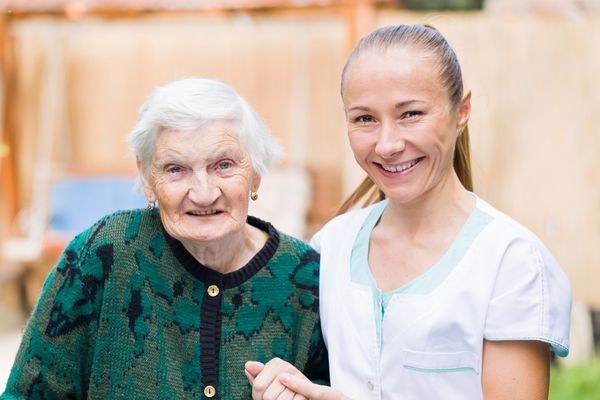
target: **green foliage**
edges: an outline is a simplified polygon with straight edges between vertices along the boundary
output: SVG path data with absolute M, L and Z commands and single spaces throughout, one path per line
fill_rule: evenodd
M 591 362 L 575 366 L 568 367 L 557 365 L 552 367 L 551 371 L 550 390 L 549 400 L 600 400 L 600 352 Z
M 400 2 L 408 9 L 419 10 L 436 10 L 440 11 L 445 10 L 466 10 L 481 9 L 482 7 L 483 0 L 404 0 Z

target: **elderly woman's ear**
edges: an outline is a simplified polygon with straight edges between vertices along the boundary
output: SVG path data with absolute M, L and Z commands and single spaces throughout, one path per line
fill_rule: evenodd
M 256 172 L 254 172 L 253 175 L 251 190 L 251 199 L 255 201 L 258 197 L 257 193 L 260 186 L 261 180 L 261 179 L 260 175 Z
M 143 164 L 139 157 L 136 157 L 136 164 L 141 183 L 145 194 L 145 196 L 149 203 L 153 203 L 157 200 L 153 189 L 151 185 L 146 176 L 143 166 Z

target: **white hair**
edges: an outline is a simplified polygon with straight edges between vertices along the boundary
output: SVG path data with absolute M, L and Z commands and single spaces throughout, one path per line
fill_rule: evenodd
M 254 171 L 261 177 L 268 171 L 274 158 L 282 154 L 282 149 L 269 132 L 268 128 L 256 112 L 234 89 L 220 81 L 193 77 L 172 82 L 163 86 L 156 87 L 153 92 L 140 109 L 138 121 L 128 136 L 128 141 L 131 145 L 131 152 L 140 159 L 144 176 L 149 180 L 150 166 L 157 136 L 164 129 L 176 129 L 188 132 L 198 131 L 201 126 L 212 121 L 230 121 L 233 125 L 241 145 L 248 152 Z

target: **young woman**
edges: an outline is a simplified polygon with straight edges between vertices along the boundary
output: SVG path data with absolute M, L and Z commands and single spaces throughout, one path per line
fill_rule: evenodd
M 246 370 L 254 383 L 253 398 L 339 399 L 345 395 L 357 399 L 547 399 L 550 352 L 567 356 L 571 296 L 570 285 L 558 263 L 534 234 L 472 193 L 467 124 L 470 113 L 470 92 L 464 92 L 461 71 L 456 55 L 441 34 L 431 26 L 398 26 L 380 28 L 361 40 L 348 59 L 342 75 L 342 95 L 347 119 L 349 140 L 357 162 L 369 176 L 342 208 L 344 213 L 331 221 L 311 240 L 321 255 L 320 310 L 323 331 L 329 352 L 331 388 L 314 385 L 283 360 L 271 360 L 264 369 L 260 363 L 246 363 Z M 352 210 L 365 195 L 369 200 L 366 207 Z

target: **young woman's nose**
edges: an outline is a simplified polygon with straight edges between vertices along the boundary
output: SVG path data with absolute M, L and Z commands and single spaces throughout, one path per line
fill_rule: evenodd
M 221 194 L 221 190 L 212 177 L 204 171 L 200 172 L 195 172 L 191 180 L 188 195 L 191 201 L 200 206 L 208 206 L 214 203 L 218 199 Z
M 376 154 L 383 158 L 388 159 L 404 150 L 405 146 L 405 139 L 400 127 L 391 122 L 382 125 L 379 137 L 375 147 Z

